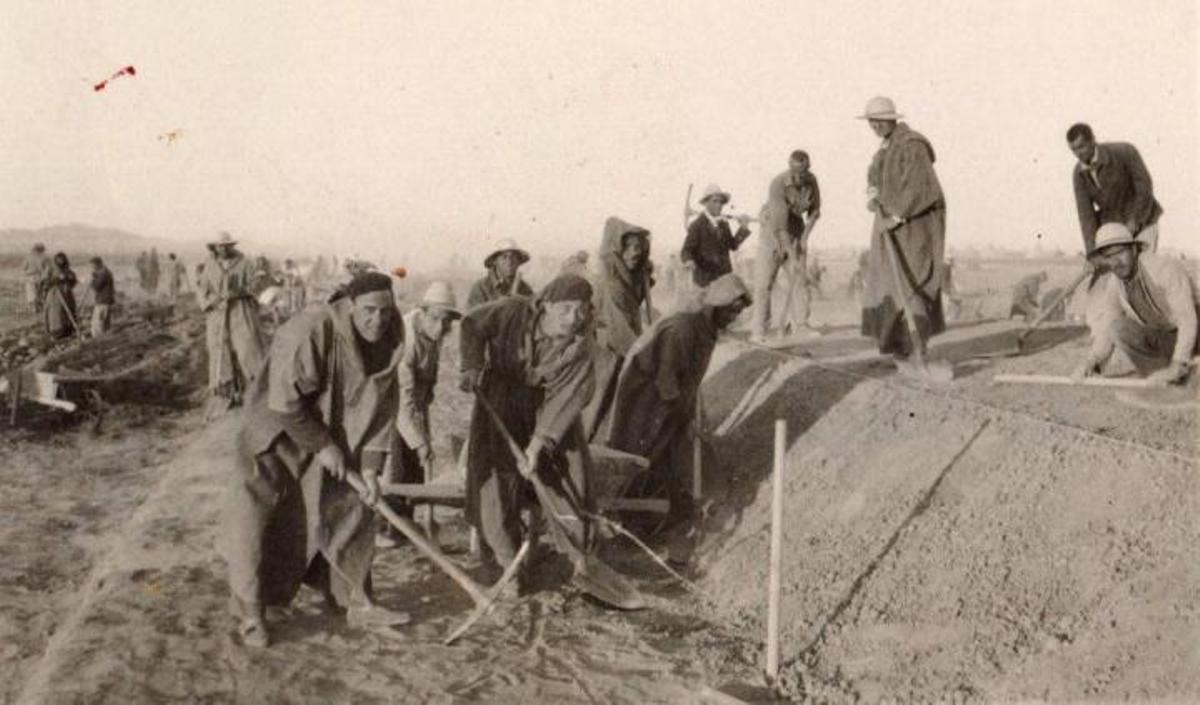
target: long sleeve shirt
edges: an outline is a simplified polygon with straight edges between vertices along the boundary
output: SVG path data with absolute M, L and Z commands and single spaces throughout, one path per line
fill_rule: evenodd
M 330 442 L 339 445 L 352 465 L 360 461 L 364 452 L 386 453 L 391 447 L 397 404 L 395 368 L 403 352 L 404 337 L 398 316 L 378 344 L 390 358 L 378 369 L 368 368 L 368 359 L 382 359 L 380 354 L 363 355 L 363 344 L 355 333 L 350 313 L 353 301 L 345 298 L 293 317 L 278 330 L 272 342 L 267 371 L 256 380 L 244 435 L 253 452 L 267 451 L 280 434 L 286 434 L 305 453 L 315 453 Z
M 1175 329 L 1176 339 L 1172 360 L 1178 362 L 1189 360 L 1194 353 L 1197 337 L 1197 295 L 1185 269 L 1177 260 L 1145 251 L 1139 255 L 1136 272 L 1131 282 L 1122 282 L 1117 276 L 1108 276 L 1102 280 L 1104 288 L 1099 294 L 1100 303 L 1089 310 L 1088 323 L 1092 333 L 1091 357 L 1095 360 L 1105 359 L 1116 343 L 1113 324 L 1123 316 L 1149 328 L 1167 331 Z
M 115 289 L 113 277 L 111 271 L 106 267 L 102 267 L 94 271 L 91 278 L 90 285 L 93 291 L 94 301 L 95 305 L 111 305 L 115 303 Z
M 1137 149 L 1132 144 L 1116 142 L 1098 144 L 1091 164 L 1076 163 L 1072 173 L 1073 186 L 1082 234 L 1086 252 L 1091 253 L 1094 248 L 1096 232 L 1101 225 L 1111 222 L 1118 222 L 1129 226 L 1133 234 L 1155 223 L 1163 211 L 1154 197 L 1152 179 Z
M 429 409 L 434 397 L 434 389 L 438 378 L 441 341 L 431 339 L 418 330 L 422 311 L 414 308 L 403 317 L 406 344 L 402 358 L 396 368 L 399 398 L 399 407 L 396 419 L 396 427 L 406 444 L 413 449 L 431 444 Z
M 533 434 L 540 437 L 551 449 L 559 446 L 570 429 L 579 419 L 595 388 L 594 343 L 591 335 L 581 335 L 565 340 L 548 339 L 537 335 L 537 308 L 535 303 L 523 298 L 509 297 L 473 308 L 463 317 L 460 333 L 461 367 L 467 373 L 483 371 L 488 375 L 498 375 L 508 386 L 522 386 L 539 390 L 542 394 L 536 408 Z
M 695 267 L 694 274 L 695 282 L 700 286 L 704 286 L 721 276 L 732 271 L 731 251 L 736 250 L 750 234 L 750 230 L 744 226 L 740 227 L 736 234 L 732 233 L 729 224 L 724 220 L 715 221 L 703 213 L 689 224 L 686 238 L 681 250 L 680 260 L 685 262 L 692 261 Z

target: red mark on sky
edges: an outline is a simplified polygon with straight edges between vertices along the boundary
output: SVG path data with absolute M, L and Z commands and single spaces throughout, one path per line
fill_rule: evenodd
M 136 76 L 136 70 L 134 66 L 130 65 L 124 67 L 117 71 L 108 78 L 94 85 L 92 89 L 96 92 L 103 91 L 107 86 L 108 83 L 122 76 Z

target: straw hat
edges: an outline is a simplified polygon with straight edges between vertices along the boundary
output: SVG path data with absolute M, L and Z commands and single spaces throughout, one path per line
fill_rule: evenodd
M 731 197 L 729 193 L 724 191 L 716 184 L 710 184 L 704 189 L 703 194 L 699 200 L 699 203 L 704 204 L 709 198 L 720 198 L 724 204 L 730 201 Z
M 1093 252 L 1098 252 L 1108 247 L 1118 245 L 1131 245 L 1139 243 L 1131 232 L 1123 223 L 1111 222 L 1103 225 L 1097 230 L 1094 245 Z
M 867 103 L 863 115 L 858 116 L 858 119 L 875 120 L 898 120 L 904 116 L 897 112 L 894 102 L 890 98 L 883 96 L 878 96 L 870 99 Z
M 426 290 L 420 303 L 424 307 L 436 308 L 447 311 L 455 318 L 461 318 L 462 314 L 457 308 L 456 296 L 448 283 L 439 280 L 432 282 Z
M 515 252 L 521 264 L 528 262 L 530 258 L 528 252 L 520 248 L 512 238 L 506 238 L 499 241 L 498 246 L 484 259 L 484 267 L 490 268 L 494 259 L 501 254 L 508 252 Z
M 238 242 L 233 238 L 229 232 L 225 231 L 220 231 L 218 239 L 208 243 L 210 247 L 223 246 L 230 246 L 234 245 Z

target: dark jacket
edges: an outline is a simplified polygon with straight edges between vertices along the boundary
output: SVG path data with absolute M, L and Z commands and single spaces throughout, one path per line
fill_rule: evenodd
M 113 277 L 111 271 L 106 267 L 102 267 L 93 272 L 90 285 L 93 291 L 93 300 L 96 305 L 111 305 L 115 303 L 115 287 Z
M 467 307 L 472 308 L 479 305 L 500 299 L 511 294 L 506 290 L 502 290 L 494 273 L 490 270 L 487 275 L 475 282 L 468 295 Z M 522 278 L 517 284 L 516 294 L 521 296 L 530 297 L 534 296 L 532 290 Z
M 688 226 L 687 235 L 681 251 L 681 262 L 694 262 L 693 279 L 698 286 L 704 286 L 722 275 L 732 272 L 730 252 L 737 249 L 742 242 L 750 235 L 750 230 L 743 226 L 734 235 L 727 221 L 719 220 L 715 227 L 705 214 L 701 214 Z
M 1081 229 L 1086 252 L 1090 254 L 1094 248 L 1096 231 L 1103 223 L 1116 222 L 1133 226 L 1131 230 L 1134 234 L 1157 221 L 1163 210 L 1154 197 L 1151 177 L 1137 149 L 1132 144 L 1116 142 L 1098 144 L 1094 165 L 1089 168 L 1081 163 L 1075 165 L 1072 176 Z

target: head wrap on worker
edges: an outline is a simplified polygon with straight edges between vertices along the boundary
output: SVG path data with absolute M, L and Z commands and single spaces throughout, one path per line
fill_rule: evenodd
M 362 295 L 378 291 L 392 291 L 392 280 L 388 275 L 375 271 L 368 271 L 357 274 L 345 287 L 345 293 L 350 299 L 354 299 Z
M 542 303 L 551 303 L 571 301 L 591 302 L 593 295 L 592 286 L 585 278 L 572 274 L 561 274 L 551 281 L 541 292 L 538 297 L 538 301 Z

